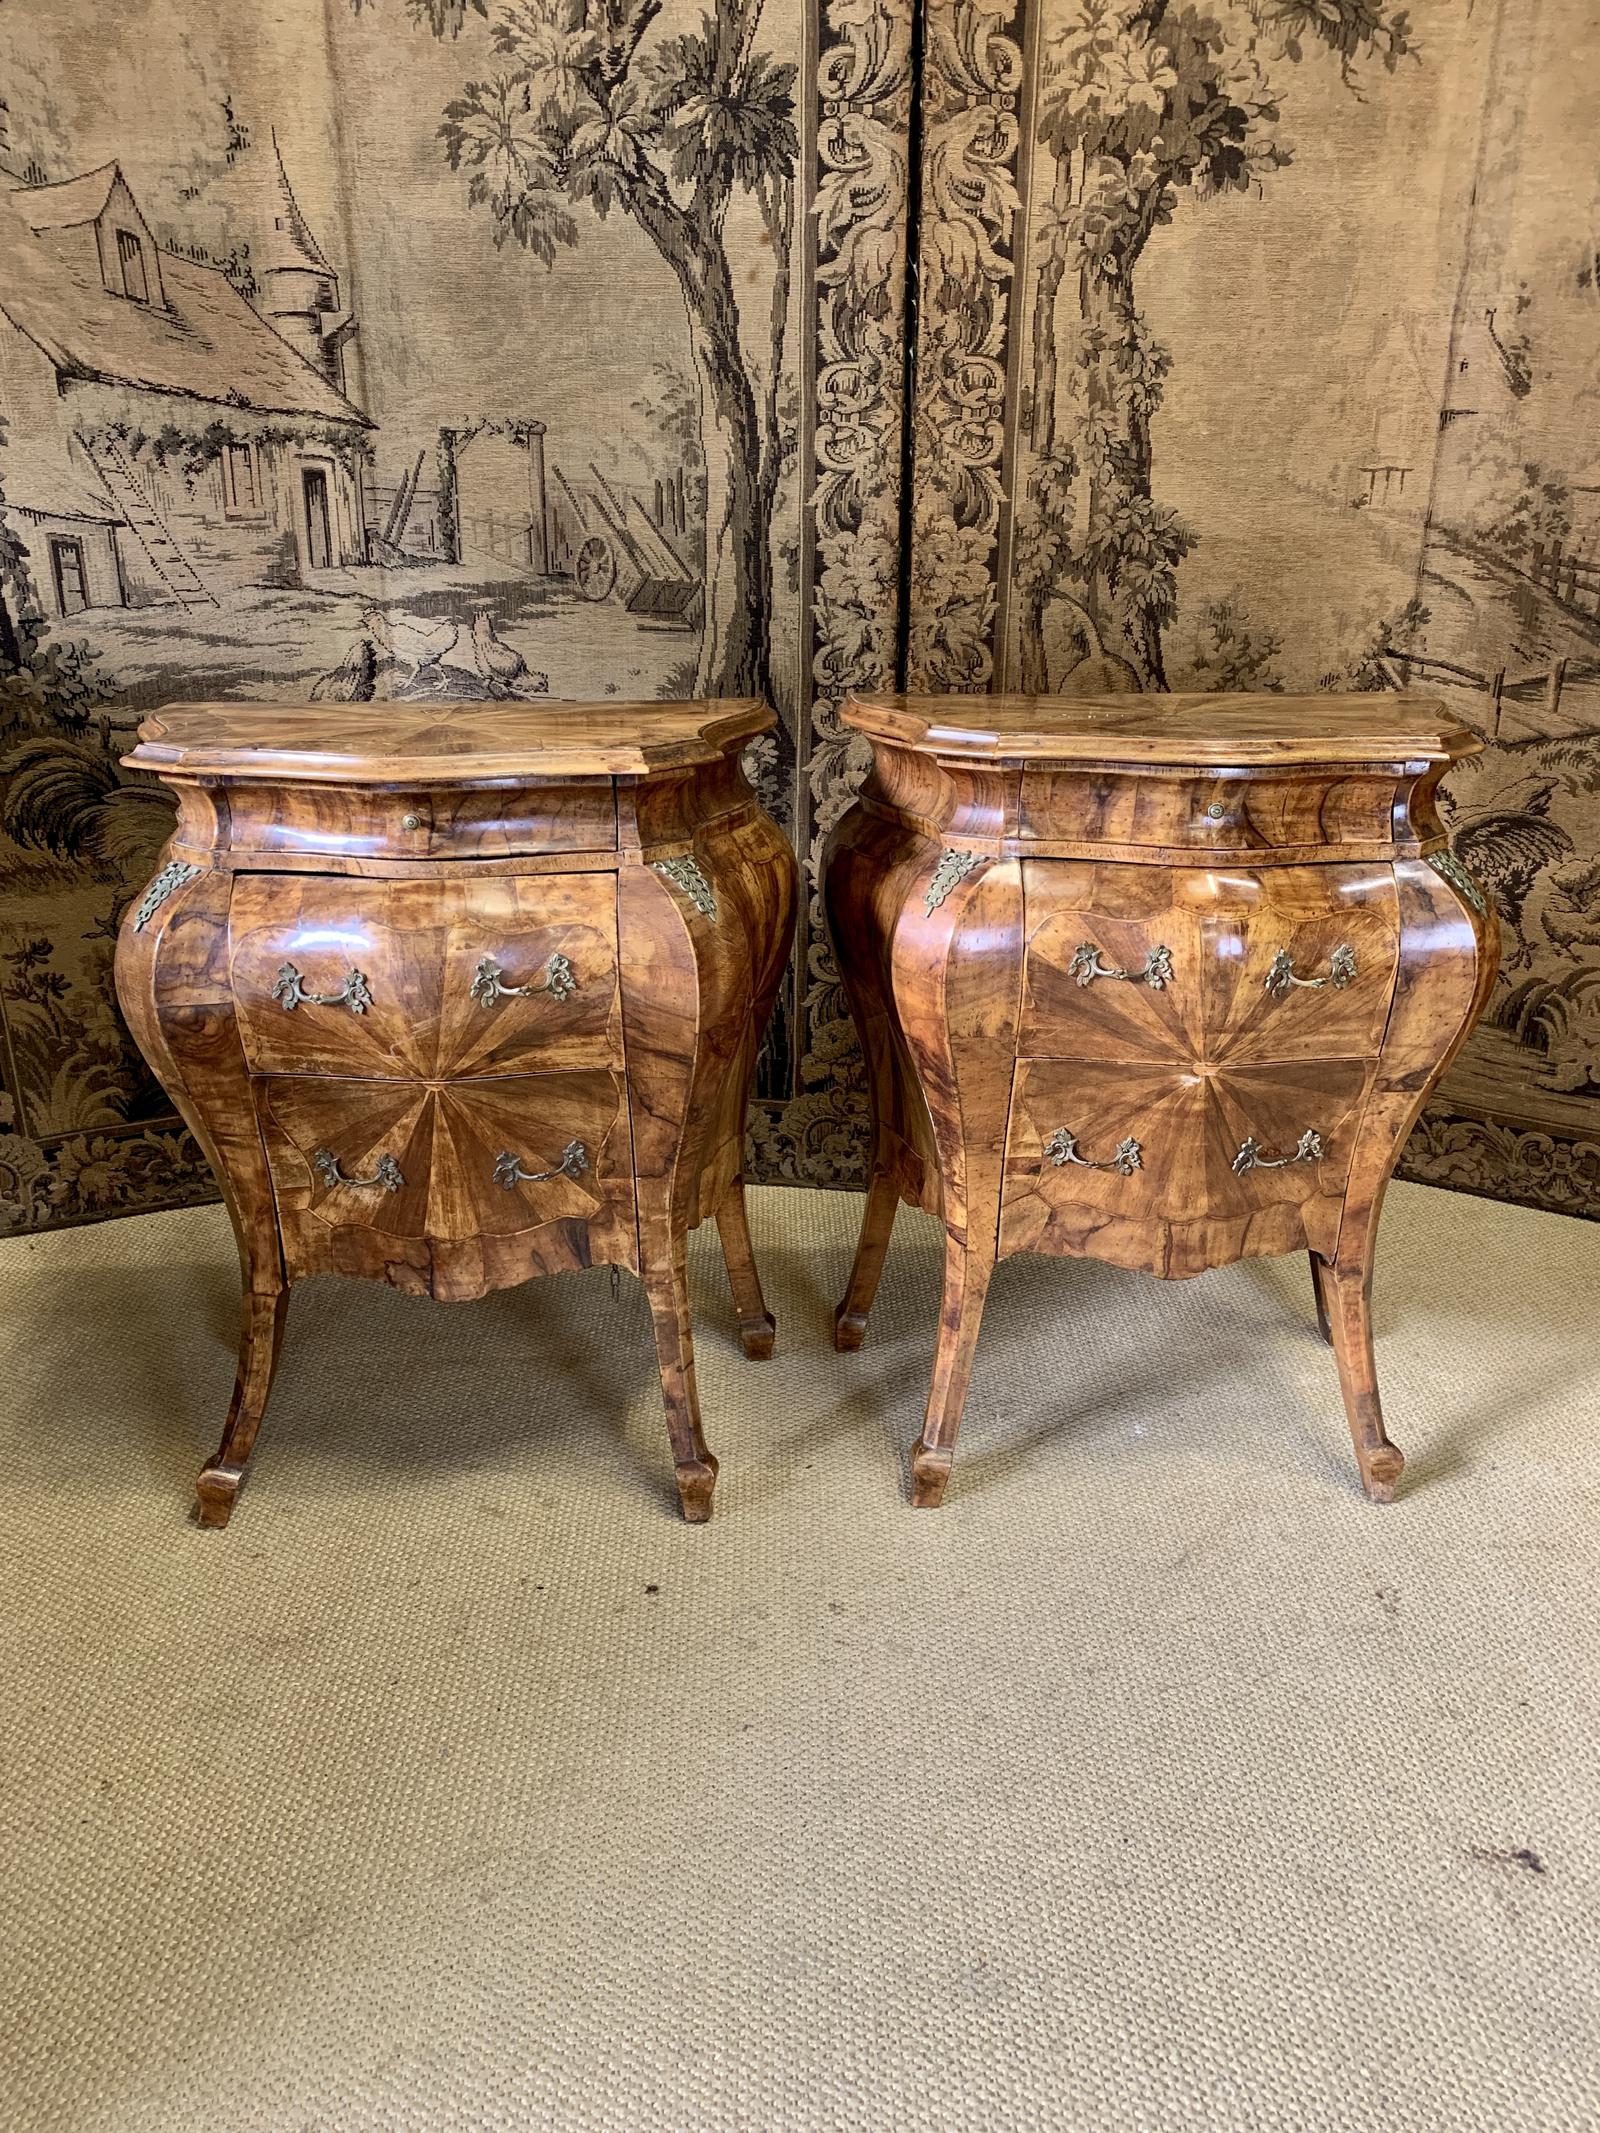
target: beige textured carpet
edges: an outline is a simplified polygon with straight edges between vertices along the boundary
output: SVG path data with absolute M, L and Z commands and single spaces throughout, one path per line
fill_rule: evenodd
M 1393 1508 L 1363 1502 L 1301 1261 L 1260 1262 L 1182 1286 L 1030 1259 L 997 1277 L 956 1474 L 942 1513 L 906 1509 L 901 1452 L 916 1431 L 937 1303 L 933 1226 L 903 1213 L 867 1349 L 837 1358 L 826 1335 L 860 1203 L 777 1191 L 752 1196 L 781 1348 L 765 1367 L 739 1356 L 709 1230 L 695 1241 L 703 1401 L 723 1472 L 714 1524 L 689 1530 L 674 1515 L 642 1299 L 598 1273 L 447 1310 L 353 1283 L 301 1291 L 253 1479 L 225 1536 L 187 1523 L 190 1488 L 232 1384 L 232 1246 L 215 1209 L 0 1245 L 4 1411 L 0 1442 L 0 2046 L 4 2133 L 350 2133 L 394 2129 L 1279 2129 L 1513 2133 L 1600 2125 L 1600 1727 L 1596 1343 L 1600 1229 L 1410 1187 L 1395 1190 L 1381 1269 L 1380 1360 L 1408 1478 Z

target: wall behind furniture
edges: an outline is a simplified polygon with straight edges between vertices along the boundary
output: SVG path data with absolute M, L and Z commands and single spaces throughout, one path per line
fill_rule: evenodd
M 808 911 L 751 1119 L 758 1175 L 855 1183 L 865 1127 L 854 1040 L 817 917 L 814 863 L 862 768 L 834 713 L 846 686 L 942 688 L 1426 687 L 1493 741 L 1451 793 L 1451 832 L 1506 918 L 1508 966 L 1486 1020 L 1409 1149 L 1411 1176 L 1600 1214 L 1600 581 L 1593 444 L 1596 208 L 1581 99 L 1600 39 L 1584 0 L 1414 0 L 1408 11 L 1366 0 L 926 0 L 722 0 L 287 0 L 277 8 L 60 4 L 0 15 L 0 598 L 0 1226 L 41 1227 L 209 1196 L 210 1178 L 122 1031 L 110 993 L 111 938 L 166 832 L 166 801 L 116 766 L 138 717 L 161 701 L 772 694 L 783 729 L 749 767 L 810 867 Z
M 910 0 L 740 0 L 706 13 L 696 0 L 591 1 L 497 0 L 300 0 L 222 8 L 172 0 L 129 11 L 63 0 L 0 17 L 0 416 L 0 1226 L 45 1227 L 209 1196 L 210 1175 L 120 1026 L 109 975 L 117 920 L 148 878 L 170 819 L 166 799 L 117 767 L 140 716 L 166 700 L 772 696 L 783 728 L 748 764 L 764 800 L 810 856 L 843 804 L 844 746 L 832 710 L 844 687 L 892 682 L 898 583 L 912 28 Z M 860 1159 L 860 1108 L 819 1049 L 810 996 L 818 951 L 804 938 L 763 1065 L 758 1139 L 769 1172 L 844 1179 Z
M 1600 17 L 1586 0 L 1207 0 L 1030 0 L 1011 6 L 952 0 L 930 9 L 922 94 L 918 363 L 912 415 L 909 680 L 915 689 L 1420 689 L 1440 698 L 1490 744 L 1445 793 L 1450 838 L 1500 908 L 1505 963 L 1485 1016 L 1409 1145 L 1402 1175 L 1600 1217 L 1600 179 L 1592 148 Z

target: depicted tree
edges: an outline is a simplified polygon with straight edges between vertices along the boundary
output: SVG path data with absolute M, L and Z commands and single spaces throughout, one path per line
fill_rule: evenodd
M 1151 429 L 1169 363 L 1138 310 L 1135 274 L 1153 231 L 1170 219 L 1185 192 L 1197 201 L 1258 185 L 1292 158 L 1279 129 L 1287 71 L 1322 51 L 1354 94 L 1360 63 L 1376 59 L 1391 73 L 1415 51 L 1406 9 L 1370 0 L 1073 0 L 1071 18 L 1049 39 L 1038 113 L 1038 135 L 1057 161 L 1032 320 L 1032 388 L 1026 416 L 1034 460 L 1017 532 L 1022 686 L 1048 689 L 1044 622 L 1055 593 L 1072 591 L 1108 647 L 1120 638 L 1148 687 L 1166 687 L 1161 634 L 1175 612 L 1177 567 L 1196 537 L 1153 495 Z M 1068 331 L 1057 320 L 1064 293 L 1075 290 L 1077 319 Z
M 681 470 L 689 529 L 702 537 L 706 514 L 706 472 L 701 440 L 700 388 L 696 376 L 675 361 L 653 363 L 642 389 L 630 403 L 632 412 L 639 416 L 663 454 Z
M 514 243 L 551 265 L 559 249 L 579 242 L 578 210 L 629 216 L 673 273 L 683 297 L 699 386 L 707 500 L 705 623 L 697 687 L 714 695 L 770 692 L 771 522 L 784 455 L 780 403 L 798 143 L 793 120 L 795 67 L 755 48 L 766 0 L 724 0 L 693 29 L 668 35 L 659 22 L 664 0 L 469 0 L 486 23 L 501 68 L 490 80 L 472 81 L 446 106 L 441 134 L 452 166 L 467 173 L 469 200 L 490 210 L 497 243 Z M 763 320 L 761 394 L 742 337 L 725 225 L 736 191 L 756 201 L 774 259 L 769 316 Z M 438 36 L 456 35 L 466 18 L 467 0 L 408 0 L 410 15 Z

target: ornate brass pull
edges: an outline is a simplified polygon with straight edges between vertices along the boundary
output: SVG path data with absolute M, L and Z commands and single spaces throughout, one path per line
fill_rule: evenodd
M 271 996 L 279 1001 L 286 1011 L 292 1011 L 304 1004 L 336 1006 L 345 1005 L 355 1014 L 364 1014 L 373 1003 L 373 997 L 367 977 L 358 969 L 351 967 L 338 991 L 330 993 L 318 993 L 306 990 L 300 970 L 287 961 L 278 971 Z
M 360 1189 L 380 1188 L 391 1193 L 398 1191 L 405 1181 L 397 1160 L 389 1153 L 380 1155 L 374 1174 L 364 1178 L 348 1176 L 342 1172 L 338 1158 L 330 1151 L 320 1148 L 314 1155 L 314 1164 L 328 1186 L 345 1186 Z
M 1307 978 L 1295 975 L 1292 954 L 1287 950 L 1278 951 L 1264 979 L 1265 989 L 1276 998 L 1285 998 L 1292 988 L 1318 989 L 1330 981 L 1335 989 L 1344 989 L 1358 974 L 1354 950 L 1347 944 L 1340 944 L 1331 952 L 1328 971 L 1325 977 Z
M 546 961 L 544 982 L 508 986 L 504 981 L 503 967 L 493 956 L 485 956 L 479 961 L 469 995 L 486 1007 L 492 1006 L 497 999 L 547 994 L 559 1001 L 567 1000 L 578 988 L 571 963 L 563 954 L 555 953 Z
M 1242 1141 L 1231 1166 L 1234 1173 L 1241 1176 L 1255 1168 L 1275 1168 L 1321 1160 L 1325 1151 L 1323 1137 L 1315 1129 L 1306 1129 L 1292 1154 L 1271 1159 L 1260 1154 L 1260 1143 L 1252 1136 Z
M 1124 968 L 1108 966 L 1102 961 L 1099 948 L 1093 942 L 1085 941 L 1078 946 L 1068 966 L 1068 974 L 1081 986 L 1087 987 L 1098 978 L 1143 982 L 1152 989 L 1159 991 L 1174 980 L 1170 948 L 1159 944 L 1147 953 L 1142 969 L 1136 973 Z
M 1043 1154 L 1057 1167 L 1069 1164 L 1099 1170 L 1114 1170 L 1125 1178 L 1142 1167 L 1142 1149 L 1139 1141 L 1131 1136 L 1120 1141 L 1113 1158 L 1102 1162 L 1089 1161 L 1077 1152 L 1077 1138 L 1070 1130 L 1063 1127 L 1055 1130 L 1043 1143 Z
M 493 1172 L 494 1182 L 509 1191 L 520 1184 L 546 1182 L 561 1176 L 576 1178 L 588 1169 L 589 1164 L 586 1146 L 581 1140 L 575 1139 L 568 1143 L 557 1166 L 542 1173 L 531 1173 L 522 1168 L 520 1158 L 509 1150 L 501 1152 L 496 1159 Z

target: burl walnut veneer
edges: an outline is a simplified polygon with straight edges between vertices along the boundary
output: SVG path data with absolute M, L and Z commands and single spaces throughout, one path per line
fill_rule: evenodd
M 1023 1250 L 1094 1258 L 1170 1279 L 1249 1256 L 1308 1250 L 1320 1326 L 1333 1345 L 1362 1482 L 1372 1499 L 1389 1501 L 1404 1462 L 1384 1430 L 1374 1369 L 1369 1300 L 1377 1218 L 1388 1179 L 1427 1095 L 1467 1034 L 1497 967 L 1497 926 L 1480 888 L 1446 849 L 1433 797 L 1442 774 L 1481 745 L 1432 702 L 1398 694 L 1325 697 L 1203 695 L 1085 700 L 965 697 L 850 699 L 843 718 L 871 741 L 874 761 L 857 806 L 837 826 L 826 861 L 825 896 L 833 942 L 868 1064 L 875 1136 L 868 1198 L 853 1273 L 836 1317 L 836 1346 L 859 1347 L 900 1199 L 940 1215 L 947 1232 L 942 1315 L 925 1424 L 912 1453 L 914 1502 L 937 1506 L 948 1478 L 986 1292 L 996 1260 Z
M 686 1232 L 709 1214 L 717 1220 L 747 1355 L 770 1355 L 774 1335 L 751 1254 L 741 1180 L 745 1101 L 794 925 L 796 863 L 742 775 L 739 754 L 774 719 L 754 702 L 579 705 L 174 706 L 145 722 L 130 760 L 174 788 L 180 816 L 154 881 L 128 911 L 117 947 L 117 992 L 132 1032 L 216 1171 L 239 1242 L 245 1305 L 237 1384 L 219 1449 L 198 1480 L 201 1521 L 226 1524 L 266 1405 L 292 1282 L 318 1272 L 367 1276 L 444 1300 L 467 1299 L 547 1273 L 605 1263 L 637 1273 L 650 1300 L 679 1497 L 687 1519 L 708 1518 L 717 1467 L 701 1433 L 685 1272 Z

